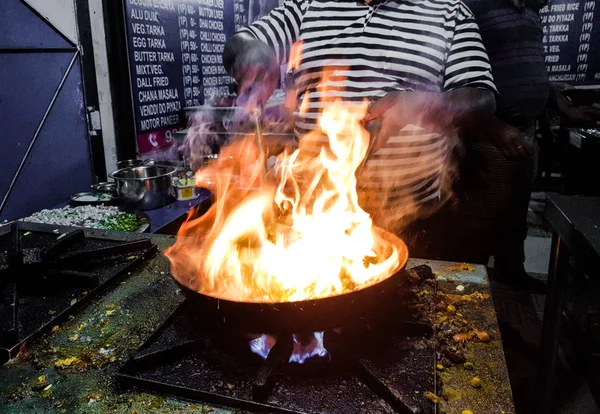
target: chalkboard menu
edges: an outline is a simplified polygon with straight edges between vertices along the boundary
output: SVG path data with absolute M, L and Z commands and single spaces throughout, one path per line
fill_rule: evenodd
M 600 84 L 600 0 L 552 0 L 539 12 L 544 32 L 543 40 L 546 64 L 551 82 L 562 82 L 575 85 L 587 85 Z M 595 10 L 598 5 L 599 11 Z
M 223 68 L 222 55 L 226 40 L 248 22 L 248 0 L 124 0 L 127 43 L 138 147 L 139 151 L 143 153 L 169 145 L 173 138 L 173 132 L 181 128 L 181 109 L 187 106 L 202 105 L 207 97 L 215 95 L 229 95 L 231 87 L 231 79 Z

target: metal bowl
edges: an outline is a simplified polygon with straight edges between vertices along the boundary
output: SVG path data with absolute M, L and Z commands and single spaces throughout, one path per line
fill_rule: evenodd
M 70 203 L 74 205 L 103 205 L 113 204 L 118 198 L 115 192 L 103 192 L 97 191 L 95 192 L 82 192 L 74 194 L 69 197 Z
M 123 202 L 132 206 L 140 210 L 148 210 L 164 206 L 170 202 L 174 196 L 174 191 L 171 180 L 173 175 L 178 169 L 171 166 L 141 166 L 125 168 L 112 172 L 109 176 L 114 179 L 117 187 L 117 192 Z
M 116 193 L 116 184 L 113 182 L 99 182 L 99 183 L 91 185 L 91 188 L 96 191 L 99 192 Z

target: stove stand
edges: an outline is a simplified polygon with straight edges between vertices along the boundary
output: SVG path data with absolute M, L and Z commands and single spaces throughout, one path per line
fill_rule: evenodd
M 277 341 L 264 360 L 250 350 L 249 342 L 254 336 L 232 330 L 207 308 L 205 313 L 198 306 L 198 302 L 187 299 L 130 359 L 118 374 L 118 381 L 123 389 L 137 388 L 237 409 L 262 412 L 299 413 L 376 413 L 427 414 L 436 412 L 433 404 L 422 396 L 427 391 L 436 391 L 434 332 L 428 321 L 411 319 L 399 296 L 398 302 L 382 312 L 383 317 L 376 320 L 364 319 L 357 321 L 357 325 L 324 332 L 324 346 L 328 352 L 326 356 L 309 358 L 302 364 L 288 362 L 293 351 L 293 337 L 289 332 L 276 335 Z
M 27 343 L 70 315 L 91 298 L 110 285 L 135 266 L 156 254 L 158 248 L 147 239 L 130 242 L 120 242 L 115 240 L 86 237 L 82 229 L 72 230 L 66 233 L 56 233 L 51 226 L 38 225 L 32 226 L 25 223 L 13 222 L 8 232 L 0 233 L 0 286 L 2 293 L 0 308 L 0 365 L 14 358 Z M 26 230 L 35 226 L 35 230 Z

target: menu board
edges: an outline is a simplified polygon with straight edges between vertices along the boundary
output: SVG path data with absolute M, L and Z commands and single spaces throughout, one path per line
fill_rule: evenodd
M 546 64 L 551 82 L 562 82 L 575 85 L 589 85 L 600 84 L 600 0 L 550 0 L 549 4 L 540 10 L 540 16 L 543 27 L 543 40 Z
M 201 105 L 211 96 L 230 94 L 232 81 L 223 67 L 222 53 L 227 39 L 248 22 L 248 0 L 124 0 L 127 45 L 137 140 L 140 154 L 170 145 L 173 139 L 173 133 L 182 128 L 181 109 L 188 106 Z

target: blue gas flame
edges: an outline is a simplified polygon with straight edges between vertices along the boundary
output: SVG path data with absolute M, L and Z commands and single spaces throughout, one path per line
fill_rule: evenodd
M 294 344 L 293 345 L 293 352 L 289 359 L 289 363 L 295 363 L 302 364 L 307 360 L 314 357 L 324 358 L 329 356 L 329 353 L 324 346 L 324 332 L 314 332 L 306 343 L 301 343 L 298 339 L 297 335 L 293 335 Z M 260 356 L 265 360 L 268 356 L 270 351 L 275 344 L 277 340 L 272 336 L 264 334 L 259 337 L 248 342 L 252 352 Z

